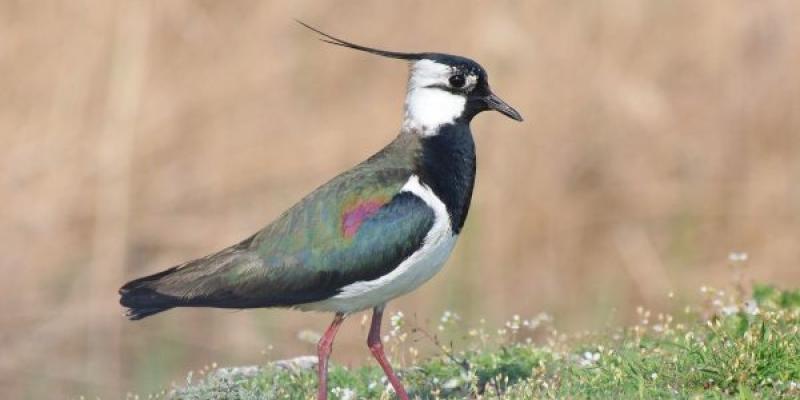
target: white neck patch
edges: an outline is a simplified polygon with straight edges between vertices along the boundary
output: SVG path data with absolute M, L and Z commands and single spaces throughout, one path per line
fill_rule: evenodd
M 425 136 L 435 135 L 438 127 L 444 124 L 451 123 L 463 113 L 466 103 L 465 97 L 442 89 L 428 86 L 435 85 L 447 85 L 452 71 L 451 67 L 429 60 L 422 60 L 412 63 L 405 104 L 405 112 L 403 124 L 403 129 L 416 131 Z

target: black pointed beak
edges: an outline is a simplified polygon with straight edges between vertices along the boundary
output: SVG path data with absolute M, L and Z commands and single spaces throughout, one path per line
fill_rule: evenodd
M 519 112 L 512 107 L 493 93 L 491 93 L 483 99 L 489 109 L 495 110 L 517 121 L 523 121 L 523 119 Z

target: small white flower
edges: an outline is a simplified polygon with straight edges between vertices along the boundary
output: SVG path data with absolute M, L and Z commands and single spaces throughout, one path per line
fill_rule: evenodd
M 339 397 L 339 399 L 344 400 L 354 400 L 356 394 L 354 390 L 349 388 L 348 388 L 335 387 L 331 389 L 332 394 L 333 394 Z
M 398 326 L 402 324 L 403 319 L 404 315 L 402 311 L 399 311 L 390 317 L 390 322 L 392 326 Z
M 658 377 L 657 373 L 652 373 L 651 375 L 651 379 L 654 380 L 656 380 Z
M 756 301 L 752 299 L 745 301 L 744 305 L 744 309 L 747 314 L 752 315 L 758 315 L 760 311 L 760 310 Z
M 390 335 L 394 337 L 398 336 L 401 328 L 404 323 L 404 315 L 402 311 L 399 311 L 390 317 L 390 327 L 391 325 Z
M 736 314 L 739 310 L 737 306 L 735 305 L 729 305 L 720 308 L 720 313 L 725 316 L 730 316 Z
M 600 353 L 590 352 L 592 351 L 585 351 L 582 355 L 578 362 L 579 365 L 585 367 L 591 366 L 595 364 L 599 361 L 600 357 Z
M 451 311 L 448 310 L 444 311 L 440 319 L 441 326 L 444 326 L 453 323 L 461 318 L 459 317 L 461 316 Z
M 534 330 L 538 328 L 542 323 L 551 321 L 552 317 L 546 313 L 541 313 L 536 316 L 530 320 L 523 321 L 523 325 L 530 329 L 530 330 Z
M 736 263 L 737 262 L 744 262 L 748 260 L 748 253 L 744 252 L 730 252 L 728 256 L 729 261 Z
M 460 380 L 457 378 L 452 378 L 445 382 L 442 386 L 442 388 L 447 390 L 451 390 L 456 388 L 460 386 Z

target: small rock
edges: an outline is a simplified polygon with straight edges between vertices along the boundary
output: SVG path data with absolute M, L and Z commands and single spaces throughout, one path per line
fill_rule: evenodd
M 226 378 L 241 377 L 252 377 L 257 375 L 261 370 L 261 368 L 257 366 L 243 366 L 239 367 L 235 367 L 219 368 L 215 370 L 211 373 L 211 376 L 222 379 Z
M 293 371 L 297 371 L 301 370 L 312 369 L 317 366 L 318 358 L 315 356 L 301 356 L 293 358 L 277 361 L 272 364 L 279 368 L 288 370 Z

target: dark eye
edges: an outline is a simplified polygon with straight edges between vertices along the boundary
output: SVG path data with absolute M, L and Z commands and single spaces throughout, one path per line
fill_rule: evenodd
M 466 82 L 464 75 L 458 74 L 457 74 L 450 77 L 449 80 L 450 85 L 455 88 L 460 88 L 464 86 Z

